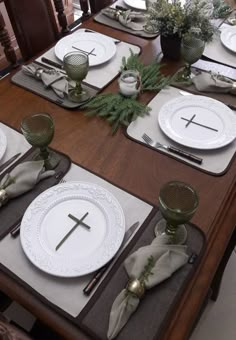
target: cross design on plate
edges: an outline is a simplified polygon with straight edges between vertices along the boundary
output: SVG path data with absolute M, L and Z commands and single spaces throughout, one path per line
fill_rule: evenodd
M 195 116 L 196 118 L 196 114 L 195 114 L 189 119 L 182 117 L 181 118 L 182 120 L 187 121 L 186 126 L 185 124 L 186 129 L 190 124 L 194 124 L 199 126 L 213 131 L 218 132 L 218 130 L 212 127 L 199 123 L 195 121 L 194 120 Z
M 84 53 L 88 56 L 91 55 L 95 56 L 97 55 L 93 53 L 95 49 L 96 48 L 94 48 L 89 52 L 81 49 L 75 46 L 72 46 L 72 48 Z
M 74 216 L 71 214 L 68 215 L 68 217 L 69 217 L 76 222 L 76 223 L 72 229 L 68 232 L 58 244 L 55 249 L 57 251 L 67 239 L 80 224 L 88 230 L 92 229 L 91 228 L 90 226 L 83 222 L 83 220 L 87 217 L 88 213 L 88 211 L 83 217 L 79 219 Z

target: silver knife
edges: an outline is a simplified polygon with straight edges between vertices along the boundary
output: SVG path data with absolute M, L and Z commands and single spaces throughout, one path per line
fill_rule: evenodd
M 17 153 L 17 154 L 11 157 L 11 158 L 1 165 L 0 166 L 0 172 L 1 172 L 11 164 L 15 160 L 21 155 L 21 153 Z
M 123 247 L 126 243 L 131 237 L 137 228 L 139 224 L 139 221 L 138 221 L 131 225 L 131 226 L 125 233 L 124 238 L 120 247 L 120 249 L 112 260 L 98 270 L 86 286 L 83 290 L 84 294 L 88 296 L 97 285 L 106 271 L 109 269 L 111 264 L 113 264 L 120 254 L 123 249 Z

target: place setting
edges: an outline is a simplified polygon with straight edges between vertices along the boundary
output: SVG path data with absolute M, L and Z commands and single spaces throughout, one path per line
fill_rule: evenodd
M 155 31 L 151 31 L 147 26 L 147 12 L 148 10 L 147 6 L 150 8 L 153 2 L 152 0 L 147 1 L 143 0 L 133 0 L 135 1 L 127 0 L 119 0 L 110 6 L 103 9 L 97 14 L 94 16 L 94 20 L 99 23 L 106 25 L 119 30 L 127 32 L 131 34 L 145 38 L 154 38 L 158 36 L 159 32 Z
M 204 250 L 205 238 L 200 230 L 189 222 L 197 210 L 199 198 L 195 190 L 188 184 L 177 181 L 166 182 L 161 188 L 158 197 L 158 205 L 159 209 L 151 219 L 140 237 L 130 251 L 128 256 L 124 257 L 119 267 L 116 265 L 116 271 L 106 286 L 100 288 L 98 301 L 94 299 L 91 309 L 87 311 L 81 325 L 90 330 L 101 339 L 128 339 L 135 337 L 147 338 L 158 334 L 160 337 L 163 326 L 168 320 L 168 313 L 174 306 L 179 296 L 178 292 L 190 278 L 190 274 L 196 269 L 197 262 Z M 159 315 L 158 320 L 153 320 L 150 316 L 154 314 Z M 102 306 L 103 313 L 99 312 Z
M 236 132 L 235 134 L 236 119 L 235 112 L 218 100 L 204 96 L 192 94 L 174 87 L 170 87 L 161 91 L 152 100 L 148 105 L 151 109 L 150 113 L 144 117 L 139 117 L 129 125 L 126 132 L 128 136 L 142 144 L 146 144 L 154 150 L 168 155 L 184 162 L 200 170 L 205 171 L 213 175 L 220 175 L 226 172 L 233 158 L 236 146 L 235 143 Z
M 60 312 L 77 325 L 91 331 L 99 337 L 112 339 L 119 334 L 126 339 L 133 332 L 139 332 L 143 313 L 158 312 L 162 308 L 161 316 L 157 324 L 151 326 L 153 334 L 160 331 L 163 324 L 168 317 L 168 312 L 178 297 L 177 291 L 185 284 L 186 280 L 193 271 L 204 249 L 205 239 L 201 231 L 189 222 L 198 206 L 198 196 L 191 186 L 180 182 L 166 183 L 157 195 L 160 210 L 131 195 L 74 164 L 63 182 L 44 191 L 33 200 L 25 211 L 21 224 L 20 237 L 14 238 L 8 236 L 2 240 L 0 251 L 2 270 L 10 270 L 23 286 L 29 289 L 52 308 L 59 307 Z M 135 307 L 127 314 L 124 309 L 121 324 L 117 319 L 118 306 L 112 305 L 121 288 L 129 301 L 134 300 L 137 306 L 140 302 L 139 312 L 135 313 Z M 173 202 L 171 190 L 177 190 L 175 203 Z M 154 273 L 151 281 L 146 279 L 151 269 Z M 93 285 L 103 268 L 99 284 Z M 170 215 L 173 209 L 178 209 L 178 216 Z M 165 306 L 156 302 L 165 298 Z M 162 282 L 166 281 L 156 289 L 151 289 Z M 141 283 L 142 292 L 136 285 Z M 150 294 L 144 293 L 151 288 Z M 129 320 L 131 313 L 135 315 Z M 177 285 L 178 289 L 170 288 Z M 79 177 L 81 181 L 74 181 Z
M 10 81 L 46 98 L 61 106 L 72 109 L 79 107 L 92 98 L 118 74 L 121 61 L 126 54 L 130 53 L 130 49 L 135 53 L 139 53 L 141 49 L 137 46 L 119 41 L 110 37 L 87 29 L 81 29 L 65 37 L 58 41 L 56 45 L 30 64 L 22 66 L 22 69 L 13 76 Z M 83 91 L 86 95 L 75 96 L 69 94 Z M 79 55 L 77 58 L 71 56 Z
M 66 155 L 48 148 L 54 136 L 54 121 L 51 115 L 47 113 L 34 113 L 24 118 L 21 123 L 21 130 L 23 135 L 7 126 L 3 125 L 8 137 L 12 136 L 8 146 L 9 150 L 8 155 L 8 159 L 2 165 L 2 171 L 0 177 L 0 214 L 1 218 L 0 239 L 14 230 L 19 230 L 20 223 L 26 209 L 32 200 L 45 190 L 59 182 L 61 178 L 69 169 L 71 161 Z M 15 141 L 14 145 L 11 141 Z M 14 210 L 14 214 L 10 213 Z

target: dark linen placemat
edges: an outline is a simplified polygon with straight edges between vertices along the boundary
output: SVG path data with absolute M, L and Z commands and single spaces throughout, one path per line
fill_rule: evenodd
M 140 247 L 151 243 L 154 237 L 154 227 L 161 216 L 157 207 L 154 207 L 151 212 L 121 255 L 80 314 L 75 319 L 70 315 L 53 304 L 4 266 L 0 263 L 0 268 L 44 303 L 71 321 L 85 331 L 91 338 L 102 339 L 106 339 L 106 335 L 108 327 L 109 315 L 112 303 L 118 294 L 126 285 L 128 279 L 123 266 L 123 262 L 128 255 Z M 194 264 L 187 264 L 177 272 L 169 279 L 147 292 L 138 309 L 118 337 L 120 339 L 153 339 L 158 332 L 159 335 L 180 297 L 188 281 L 195 271 L 200 258 L 205 248 L 205 239 L 204 235 L 200 229 L 191 224 L 187 225 L 188 233 L 187 243 L 189 247 L 189 254 L 196 254 L 197 258 Z
M 42 192 L 54 185 L 58 183 L 61 179 L 68 171 L 71 165 L 71 161 L 69 157 L 64 154 L 54 150 L 54 152 L 58 154 L 60 158 L 60 162 L 55 169 L 55 175 L 51 177 L 44 179 L 38 183 L 36 185 L 32 190 L 11 200 L 8 201 L 4 206 L 0 208 L 0 240 L 12 230 L 14 226 L 18 224 L 23 216 L 26 209 L 31 202 Z M 32 160 L 34 156 L 38 151 L 33 148 L 31 148 L 16 162 L 4 172 L 0 175 L 0 182 L 6 173 L 10 172 L 14 167 L 20 163 L 27 161 Z
M 126 32 L 130 34 L 144 38 L 151 39 L 155 38 L 160 34 L 158 33 L 153 34 L 143 31 L 135 31 L 122 25 L 117 21 L 110 18 L 106 16 L 100 12 L 96 16 L 95 14 L 94 21 L 95 21 L 99 23 L 113 28 L 118 30 Z
M 205 248 L 205 237 L 202 231 L 197 227 L 192 224 L 187 224 L 188 235 L 187 242 L 189 255 L 196 254 L 196 259 L 193 264 L 188 263 L 183 267 L 173 274 L 173 276 L 155 287 L 147 291 L 145 297 L 141 301 L 138 308 L 121 331 L 116 339 L 128 340 L 132 339 L 141 340 L 149 340 L 159 337 L 169 318 L 180 298 L 188 282 L 194 273 Z M 136 238 L 136 242 L 131 245 L 131 249 L 127 249 L 116 265 L 112 268 L 112 272 L 109 278 L 103 282 L 78 319 L 82 316 L 81 327 L 93 337 L 100 339 L 106 339 L 109 321 L 109 315 L 113 302 L 122 289 L 127 285 L 128 278 L 123 265 L 123 260 L 130 254 L 142 246 L 150 244 L 154 237 L 154 228 L 156 224 L 161 218 L 161 214 L 158 210 L 154 215 L 149 223 L 140 229 Z
M 45 88 L 45 87 L 41 81 L 27 75 L 21 70 L 19 70 L 11 79 L 11 81 L 15 84 L 36 94 L 41 96 L 58 105 L 68 109 L 74 109 L 79 107 L 85 103 L 83 103 L 79 104 L 71 101 L 65 96 L 64 98 L 59 98 L 51 88 Z M 96 88 L 91 85 L 83 84 L 83 86 L 89 93 L 91 97 L 93 97 L 98 93 L 99 89 Z

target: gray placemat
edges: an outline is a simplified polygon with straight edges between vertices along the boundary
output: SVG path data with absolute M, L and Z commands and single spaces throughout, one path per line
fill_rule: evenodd
M 113 28 L 122 31 L 127 32 L 130 34 L 144 38 L 152 39 L 158 36 L 160 34 L 158 33 L 153 33 L 155 34 L 148 33 L 144 31 L 135 31 L 122 25 L 117 21 L 110 18 L 99 12 L 98 14 L 94 16 L 94 20 L 99 23 Z M 114 8 L 118 5 L 124 8 L 130 9 L 122 0 L 118 0 L 111 6 L 109 6 Z
M 56 174 L 39 182 L 32 190 L 9 201 L 0 209 L 0 218 L 1 222 L 0 229 L 0 240 L 12 230 L 16 224 L 18 224 L 22 217 L 25 211 L 28 206 L 39 194 L 47 189 L 52 186 L 58 183 L 60 180 L 66 173 L 69 169 L 71 162 L 69 157 L 59 152 L 57 152 L 60 158 L 60 162 L 55 169 Z M 32 160 L 34 156 L 38 151 L 32 148 L 28 152 L 22 156 L 15 164 L 0 175 L 0 180 L 4 177 L 5 173 L 9 172 L 18 164 L 24 161 Z
M 228 49 L 221 43 L 220 34 L 219 32 L 216 32 L 213 37 L 212 41 L 206 44 L 203 54 L 206 57 L 217 62 L 236 68 L 236 60 L 235 53 L 234 53 Z M 221 31 L 225 29 L 230 26 L 226 24 L 223 24 L 220 28 Z
M 90 67 L 87 75 L 83 82 L 84 84 L 88 84 L 88 86 L 94 87 L 100 90 L 109 84 L 114 78 L 118 76 L 122 63 L 123 57 L 128 58 L 132 52 L 139 55 L 141 51 L 140 47 L 123 41 L 119 41 L 107 35 L 102 34 L 98 32 L 92 31 L 96 34 L 98 34 L 114 41 L 116 46 L 116 52 L 114 56 L 110 60 L 105 63 Z M 42 59 L 43 57 L 48 59 L 58 64 L 62 65 L 62 62 L 56 57 L 55 50 L 54 46 L 42 55 L 38 57 L 35 61 L 36 63 L 40 63 L 40 65 L 46 67 L 50 67 Z M 88 32 L 91 34 L 91 30 L 82 28 L 75 31 L 72 35 L 77 35 Z M 53 68 L 57 69 L 56 67 Z
M 186 147 L 175 142 L 166 136 L 162 131 L 158 123 L 158 115 L 162 106 L 169 101 L 179 96 L 183 96 L 183 93 L 178 89 L 171 86 L 160 91 L 151 101 L 148 105 L 152 110 L 151 110 L 150 114 L 143 117 L 139 117 L 127 127 L 127 136 L 140 143 L 144 146 L 151 148 L 142 140 L 142 135 L 145 133 L 151 137 L 155 141 L 167 145 L 171 145 L 181 149 L 203 159 L 202 164 L 197 164 L 176 154 L 171 153 L 167 150 L 162 148 L 157 149 L 153 148 L 153 151 L 162 153 L 185 163 L 197 169 L 208 173 L 209 174 L 217 176 L 223 175 L 228 169 L 234 157 L 236 149 L 236 140 L 224 147 L 212 150 L 203 150 Z M 236 114 L 236 110 L 232 112 Z
M 188 235 L 187 242 L 189 255 L 196 254 L 196 259 L 193 264 L 188 263 L 178 271 L 174 273 L 172 277 L 146 292 L 145 296 L 141 301 L 139 307 L 119 334 L 117 339 L 128 340 L 132 339 L 141 340 L 152 340 L 160 335 L 171 313 L 178 302 L 186 286 L 196 269 L 200 258 L 205 248 L 205 237 L 201 230 L 190 223 L 187 227 Z M 106 339 L 107 332 L 111 307 L 116 297 L 126 285 L 128 281 L 127 275 L 123 265 L 123 260 L 128 256 L 127 252 L 120 261 L 119 265 L 113 268 L 112 277 L 101 285 L 91 301 L 89 302 L 90 306 L 87 306 L 87 313 L 81 322 L 81 326 L 94 337 L 101 339 Z M 160 212 L 157 212 L 148 225 L 144 226 L 142 233 L 135 244 L 129 252 L 132 253 L 140 247 L 146 245 L 150 244 L 154 237 L 154 227 L 161 217 Z
M 84 103 L 79 104 L 71 101 L 69 101 L 67 97 L 63 98 L 59 98 L 51 88 L 45 88 L 45 87 L 42 82 L 34 78 L 24 74 L 23 70 L 19 70 L 11 79 L 13 83 L 26 89 L 51 101 L 52 102 L 61 106 L 68 109 L 72 109 L 77 108 L 84 104 Z M 91 97 L 95 96 L 96 94 L 99 90 L 94 88 L 95 87 L 89 86 L 84 84 L 83 87 L 88 90 L 89 93 Z
M 79 314 L 99 287 L 96 287 L 88 297 L 83 292 L 84 287 L 88 284 L 93 277 L 94 273 L 73 278 L 56 277 L 48 274 L 40 270 L 31 263 L 25 255 L 20 242 L 20 237 L 13 238 L 8 234 L 0 243 L 0 261 L 6 270 L 8 269 L 9 275 L 14 276 L 15 280 L 18 281 L 46 304 L 51 305 L 54 309 L 66 312 L 67 317 L 71 316 L 73 321 Z M 63 179 L 67 182 L 74 181 L 81 181 L 95 184 L 100 186 L 112 193 L 116 198 L 120 204 L 123 210 L 125 218 L 125 227 L 127 231 L 135 222 L 139 221 L 139 225 L 135 232 L 128 241 L 129 243 L 135 235 L 139 227 L 141 227 L 153 208 L 153 206 L 113 184 L 82 167 L 72 163 L 69 171 Z M 92 258 L 97 254 L 91 254 Z M 109 271 L 103 276 L 109 275 Z M 125 243 L 124 247 L 128 246 Z

